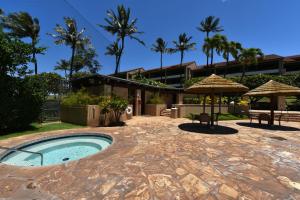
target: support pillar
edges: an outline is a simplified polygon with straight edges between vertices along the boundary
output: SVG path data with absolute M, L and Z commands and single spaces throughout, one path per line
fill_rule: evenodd
M 176 100 L 176 104 L 183 104 L 183 95 L 184 94 L 180 93 L 178 95 L 177 93 Z
M 140 89 L 136 89 L 135 92 L 135 102 L 134 100 L 135 104 L 135 108 L 136 110 L 135 112 L 135 116 L 140 116 L 141 114 L 141 91 Z

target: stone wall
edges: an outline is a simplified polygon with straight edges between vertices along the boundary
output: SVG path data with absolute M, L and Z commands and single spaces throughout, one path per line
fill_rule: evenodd
M 160 111 L 166 108 L 166 105 L 164 104 L 146 104 L 145 107 L 145 114 L 147 115 L 156 116 L 160 116 Z
M 60 112 L 61 117 L 61 121 L 63 122 L 81 125 L 86 126 L 90 126 L 94 127 L 99 126 L 100 111 L 99 106 L 95 105 L 88 105 L 86 106 L 61 106 L 61 114 Z
M 203 113 L 203 105 L 197 104 L 174 104 L 175 107 L 178 108 L 178 117 L 182 118 L 185 117 L 189 116 L 189 114 L 196 114 Z M 226 105 L 221 105 L 221 113 L 228 113 L 228 106 Z M 206 113 L 210 114 L 211 110 L 211 109 L 210 105 L 206 105 L 205 112 Z M 215 104 L 214 112 L 217 113 L 219 112 L 219 105 L 217 104 Z

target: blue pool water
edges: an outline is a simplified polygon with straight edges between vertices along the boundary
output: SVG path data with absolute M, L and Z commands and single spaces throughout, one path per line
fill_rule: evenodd
M 100 136 L 92 135 L 82 135 L 78 136 L 72 136 L 48 139 L 44 141 L 40 141 L 32 144 L 20 149 L 33 152 L 38 152 L 43 154 L 43 166 L 64 163 L 69 161 L 76 160 L 83 158 L 87 156 L 95 154 L 104 149 L 108 147 L 112 142 L 110 138 L 99 135 Z M 41 166 L 41 159 L 40 155 L 23 152 L 13 152 L 3 157 L 1 160 L 2 163 L 21 166 Z

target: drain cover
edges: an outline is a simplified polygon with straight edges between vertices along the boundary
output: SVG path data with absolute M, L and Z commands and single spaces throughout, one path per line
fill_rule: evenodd
M 287 139 L 282 137 L 274 136 L 275 137 L 271 137 L 269 138 L 274 139 L 282 141 L 287 140 Z
M 63 158 L 62 161 L 68 161 L 70 159 L 68 158 Z

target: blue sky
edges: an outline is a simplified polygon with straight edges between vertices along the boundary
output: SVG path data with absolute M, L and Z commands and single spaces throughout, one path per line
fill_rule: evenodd
M 59 0 L 0 0 L 0 7 L 7 13 L 21 11 L 27 11 L 33 16 L 39 18 L 41 27 L 41 36 L 40 45 L 48 47 L 47 54 L 38 56 L 39 71 L 52 71 L 57 61 L 64 58 L 69 58 L 71 53 L 70 48 L 55 45 L 52 38 L 45 33 L 54 33 L 53 29 L 57 23 L 62 24 L 64 16 L 74 17 L 80 26 L 86 28 L 86 34 L 92 38 L 92 43 L 96 48 L 99 55 L 99 60 L 103 67 L 99 73 L 108 74 L 114 72 L 114 58 L 109 56 L 104 55 L 105 47 L 113 41 L 114 37 L 104 31 L 96 24 L 103 24 L 107 9 L 115 9 L 120 4 L 130 7 L 132 12 L 132 17 L 138 18 L 137 28 L 145 33 L 139 37 L 146 42 L 146 47 L 142 46 L 135 41 L 126 40 L 125 53 L 121 62 L 121 71 L 131 69 L 137 67 L 143 67 L 147 69 L 160 66 L 159 55 L 149 50 L 157 37 L 161 37 L 168 41 L 169 46 L 173 45 L 172 41 L 177 39 L 178 35 L 184 32 L 193 37 L 193 41 L 197 43 L 197 50 L 189 52 L 185 55 L 184 61 L 195 61 L 199 64 L 205 64 L 206 60 L 201 48 L 204 38 L 204 34 L 195 29 L 202 19 L 210 15 L 218 16 L 221 20 L 221 24 L 225 30 L 223 33 L 231 40 L 238 41 L 242 43 L 244 47 L 254 47 L 261 48 L 265 54 L 269 54 L 290 55 L 299 54 L 300 42 L 300 26 L 299 22 L 300 16 L 300 0 L 147 0 Z M 164 56 L 164 65 L 178 64 L 180 60 L 179 52 L 178 54 L 168 55 Z M 220 57 L 216 60 L 222 60 Z

